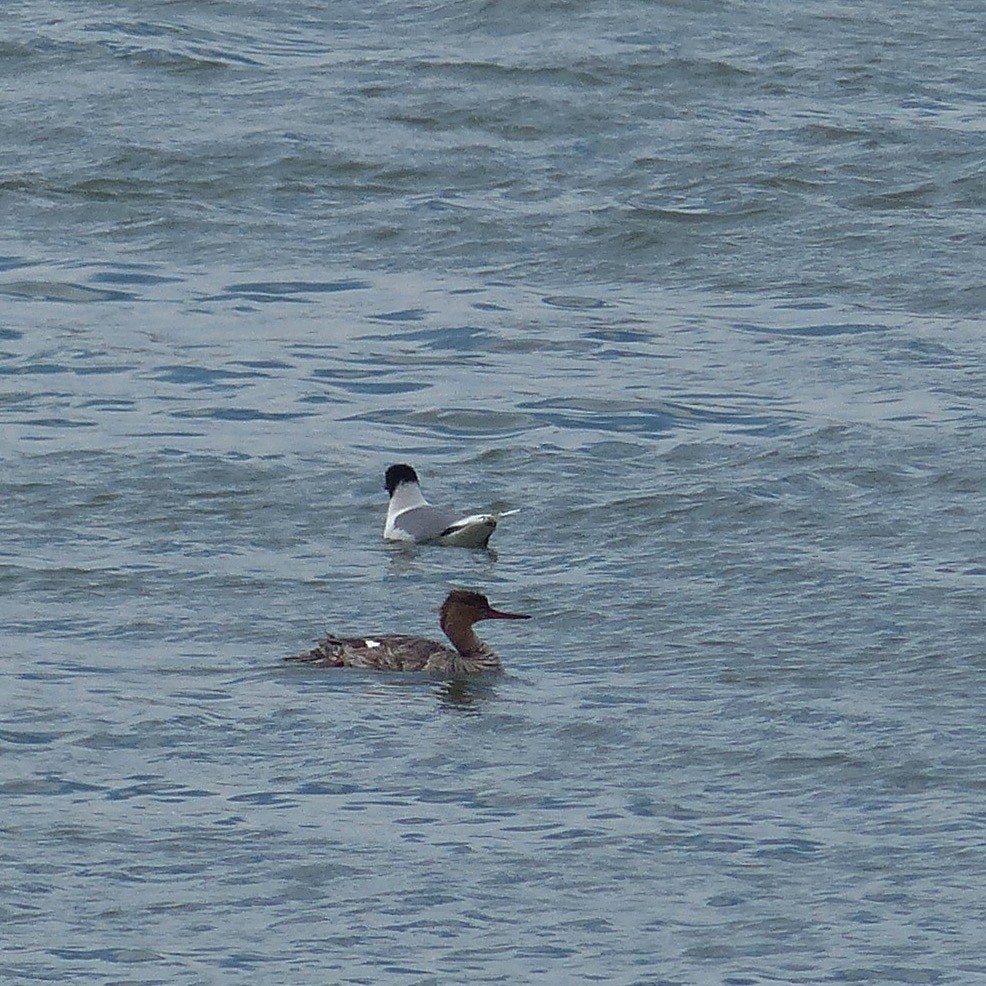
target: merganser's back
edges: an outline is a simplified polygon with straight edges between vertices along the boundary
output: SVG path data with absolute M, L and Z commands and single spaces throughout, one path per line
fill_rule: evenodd
M 385 475 L 385 487 L 390 497 L 384 535 L 386 539 L 416 543 L 429 542 L 451 546 L 486 547 L 499 519 L 517 511 L 466 515 L 456 511 L 432 506 L 423 496 L 415 469 L 406 464 L 394 464 L 387 469 Z
M 528 615 L 503 612 L 493 608 L 484 594 L 468 590 L 452 590 L 440 608 L 440 626 L 453 645 L 454 649 L 436 641 L 412 636 L 388 634 L 365 637 L 327 637 L 306 653 L 286 658 L 289 662 L 310 664 L 326 667 L 351 667 L 398 671 L 434 671 L 450 674 L 466 674 L 501 670 L 502 666 L 494 651 L 479 639 L 472 628 L 475 623 L 485 619 L 529 620 Z

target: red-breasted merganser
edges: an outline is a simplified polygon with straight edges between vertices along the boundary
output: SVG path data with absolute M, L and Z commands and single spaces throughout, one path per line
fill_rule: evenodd
M 499 519 L 517 511 L 466 515 L 454 510 L 435 507 L 427 502 L 421 492 L 418 477 L 414 469 L 406 464 L 394 464 L 387 469 L 385 475 L 385 487 L 390 497 L 384 535 L 386 539 L 417 543 L 428 542 L 451 546 L 486 547 Z
M 473 629 L 473 623 L 487 619 L 529 620 L 528 615 L 503 612 L 493 608 L 485 595 L 474 591 L 452 590 L 440 608 L 440 626 L 453 645 L 454 649 L 436 641 L 412 636 L 388 634 L 354 638 L 328 636 L 307 653 L 285 658 L 288 662 L 307 663 L 325 667 L 351 667 L 398 671 L 435 671 L 450 674 L 465 674 L 500 671 L 502 666 L 496 654 L 478 638 Z

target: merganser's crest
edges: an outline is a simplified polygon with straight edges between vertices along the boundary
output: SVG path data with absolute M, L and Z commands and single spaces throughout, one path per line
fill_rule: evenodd
M 453 510 L 434 507 L 422 495 L 416 471 L 408 464 L 394 464 L 385 471 L 385 487 L 390 497 L 384 535 L 385 539 L 416 543 L 429 542 L 451 546 L 486 547 L 499 519 L 517 511 L 466 515 Z
M 439 609 L 439 621 L 442 629 L 456 649 L 432 640 L 405 635 L 375 634 L 371 637 L 327 637 L 306 653 L 286 658 L 288 662 L 303 663 L 326 667 L 352 667 L 399 671 L 434 671 L 450 674 L 464 674 L 499 671 L 502 666 L 496 654 L 478 638 L 473 629 L 475 623 L 485 619 L 518 620 L 530 619 L 528 615 L 494 610 L 485 595 L 471 590 L 452 590 Z

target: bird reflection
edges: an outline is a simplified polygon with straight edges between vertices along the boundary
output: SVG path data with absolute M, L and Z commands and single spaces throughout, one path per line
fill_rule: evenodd
M 411 544 L 397 543 L 390 546 L 389 570 L 392 576 L 402 576 L 434 569 L 433 558 L 429 556 L 427 549 L 423 550 L 418 546 Z M 494 548 L 476 548 L 471 553 L 478 562 L 478 567 L 484 575 L 491 574 L 493 570 L 490 566 L 498 560 L 498 554 Z
M 463 676 L 456 676 L 441 682 L 436 689 L 436 694 L 442 707 L 451 711 L 464 712 L 471 714 L 478 714 L 484 702 L 494 697 L 495 691 L 491 684 L 483 681 L 471 680 Z

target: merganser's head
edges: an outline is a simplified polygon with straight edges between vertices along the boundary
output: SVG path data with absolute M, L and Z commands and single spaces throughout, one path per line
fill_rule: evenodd
M 414 469 L 410 466 L 406 464 L 396 464 L 390 466 L 385 473 L 385 487 L 390 497 L 393 497 L 395 490 L 403 483 L 419 483 L 418 477 Z
M 485 619 L 504 619 L 515 620 L 530 619 L 529 615 L 512 613 L 496 610 L 490 604 L 486 596 L 474 591 L 457 589 L 451 591 L 440 608 L 440 623 L 444 628 L 448 621 L 452 620 L 470 625 Z

